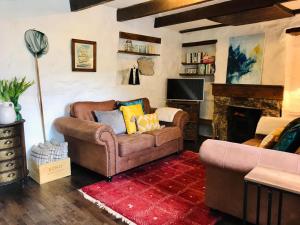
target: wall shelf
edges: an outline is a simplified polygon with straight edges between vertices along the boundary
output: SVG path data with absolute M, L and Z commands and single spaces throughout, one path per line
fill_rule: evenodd
M 285 31 L 287 32 L 285 33 L 290 34 L 294 36 L 299 36 L 300 34 L 300 27 L 293 27 L 295 28 L 290 28 Z
M 178 74 L 181 76 L 188 77 L 202 77 L 206 76 L 208 77 L 212 77 L 215 75 L 213 74 L 193 74 L 183 73 Z
M 136 34 L 124 32 L 119 32 L 119 38 L 126 39 L 134 40 L 139 41 L 148 42 L 152 43 L 161 44 L 161 38 L 160 38 L 149 36 Z
M 131 52 L 123 50 L 118 50 L 118 53 L 123 54 L 135 55 L 146 56 L 160 56 L 160 54 L 145 53 L 135 52 Z
M 206 64 L 204 65 L 211 64 L 216 64 L 214 63 L 206 63 L 200 62 L 202 63 L 188 63 L 182 62 L 182 65 L 187 66 L 191 65 L 195 65 Z
M 190 47 L 201 46 L 208 45 L 212 45 L 217 43 L 217 40 L 207 40 L 205 41 L 194 42 L 184 43 L 183 42 L 182 47 Z

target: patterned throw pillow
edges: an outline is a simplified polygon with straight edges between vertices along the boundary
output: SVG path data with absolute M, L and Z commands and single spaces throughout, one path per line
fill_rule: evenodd
M 276 143 L 277 143 L 281 134 L 284 129 L 285 128 L 277 128 L 274 130 L 263 139 L 259 146 L 259 147 L 264 148 L 272 148 L 275 144 Z
M 158 117 L 156 113 L 152 113 L 154 114 L 148 114 L 137 117 L 136 122 L 138 130 L 141 133 L 154 130 L 160 129 L 161 127 L 159 123 Z
M 138 105 L 122 106 L 120 108 L 120 110 L 123 114 L 124 119 L 126 128 L 128 134 L 133 134 L 137 132 L 137 129 L 135 121 L 138 116 L 144 115 L 143 109 L 141 104 L 136 104 Z

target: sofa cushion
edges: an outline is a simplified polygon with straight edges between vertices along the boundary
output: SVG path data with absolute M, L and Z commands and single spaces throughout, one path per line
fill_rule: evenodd
M 127 101 L 117 102 L 118 105 L 116 106 L 120 107 L 123 106 L 127 106 L 141 104 L 144 112 L 145 112 L 144 107 L 144 103 L 142 99 L 138 99 L 138 100 Z
M 149 114 L 152 113 L 151 106 L 150 108 L 150 103 L 148 98 L 141 98 L 141 99 L 143 102 L 143 109 L 145 114 Z M 126 102 L 124 101 L 118 101 L 117 104 L 119 106 L 121 106 L 123 102 Z M 128 102 L 135 102 L 136 100 L 140 100 L 138 99 L 133 99 L 135 100 L 125 101 Z
M 143 133 L 149 131 L 153 131 L 161 128 L 158 118 L 156 113 L 152 113 L 154 114 L 149 114 L 138 116 L 136 119 L 136 123 L 138 130 L 139 133 Z
M 141 103 L 136 105 L 124 106 L 120 106 L 120 110 L 123 114 L 124 119 L 126 128 L 128 134 L 133 134 L 137 132 L 136 122 L 136 118 L 141 115 L 145 115 L 144 114 Z
M 168 142 L 173 140 L 178 139 L 182 136 L 180 128 L 176 127 L 166 127 L 161 129 L 147 132 L 144 134 L 150 134 L 154 136 L 155 138 L 155 146 L 160 146 Z
M 246 145 L 258 147 L 260 144 L 262 140 L 263 139 L 256 138 L 252 138 L 254 139 L 250 139 L 243 143 L 244 144 Z
M 287 131 L 281 136 L 278 142 L 273 148 L 275 150 L 283 151 L 285 152 L 294 153 L 300 146 L 300 123 L 287 130 Z
M 154 139 L 155 139 L 153 135 L 145 134 L 133 134 L 129 135 L 126 134 L 122 135 L 118 135 L 117 137 L 119 149 L 119 156 L 124 157 L 122 156 L 127 156 L 133 153 L 143 150 L 147 148 L 154 147 Z
M 96 121 L 95 118 L 94 114 L 93 116 L 93 111 L 111 111 L 115 109 L 116 102 L 113 100 L 109 100 L 111 101 L 97 102 L 77 102 L 73 103 L 70 107 L 70 115 L 73 117 L 78 118 L 83 120 Z
M 96 115 L 97 122 L 105 124 L 111 127 L 113 130 L 115 134 L 123 134 L 127 131 L 126 130 L 124 119 L 122 113 L 119 111 L 121 110 L 115 110 L 111 111 L 94 111 L 95 117 Z

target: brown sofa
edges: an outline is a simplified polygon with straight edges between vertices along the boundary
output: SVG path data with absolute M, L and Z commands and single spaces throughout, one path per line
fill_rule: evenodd
M 71 105 L 70 112 L 71 117 L 63 117 L 55 120 L 55 128 L 64 135 L 65 139 L 69 144 L 69 154 L 73 162 L 105 176 L 110 180 L 112 176 L 119 173 L 171 154 L 183 150 L 183 140 L 182 131 L 188 119 L 188 114 L 183 111 L 177 112 L 172 123 L 168 126 L 159 130 L 140 134 L 126 135 L 128 134 L 117 135 L 113 132 L 112 128 L 106 125 L 95 122 L 95 118 L 93 112 L 95 110 L 108 111 L 116 109 L 117 103 L 115 100 L 101 102 L 77 102 Z M 155 111 L 150 106 L 149 100 L 143 97 L 144 109 L 147 114 Z
M 243 216 L 243 194 L 244 190 L 243 181 L 245 175 L 258 165 L 277 169 L 293 173 L 300 174 L 300 155 L 265 149 L 257 147 L 265 134 L 262 133 L 272 130 L 271 126 L 261 126 L 260 123 L 256 131 L 264 131 L 257 134 L 255 138 L 248 141 L 243 144 L 239 144 L 215 140 L 208 140 L 201 145 L 200 152 L 200 159 L 206 166 L 206 191 L 205 204 L 209 207 L 234 216 L 240 218 Z M 300 197 L 285 194 L 283 198 L 282 224 L 289 225 L 300 225 Z M 248 200 L 249 200 L 248 211 L 248 222 L 255 223 L 256 213 L 256 189 L 250 185 Z M 267 224 L 267 191 L 263 188 L 261 200 L 260 224 Z M 277 224 L 278 194 L 276 193 L 273 197 L 272 220 L 272 224 Z M 285 122 L 280 124 L 287 124 Z

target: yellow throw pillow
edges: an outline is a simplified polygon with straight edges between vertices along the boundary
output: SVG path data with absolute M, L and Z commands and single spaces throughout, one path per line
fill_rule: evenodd
M 278 140 L 281 134 L 284 129 L 285 128 L 277 128 L 274 130 L 263 139 L 259 146 L 259 147 L 264 148 L 272 148 L 277 141 L 278 143 Z
M 136 122 L 138 130 L 141 133 L 149 131 L 156 130 L 161 128 L 159 122 L 158 115 L 155 113 L 151 114 L 148 114 L 140 116 L 137 117 Z
M 122 111 L 126 127 L 127 133 L 129 134 L 133 134 L 137 132 L 136 124 L 135 121 L 138 116 L 144 115 L 143 109 L 141 104 L 137 104 L 135 105 L 125 106 L 121 106 L 120 109 L 120 111 Z

